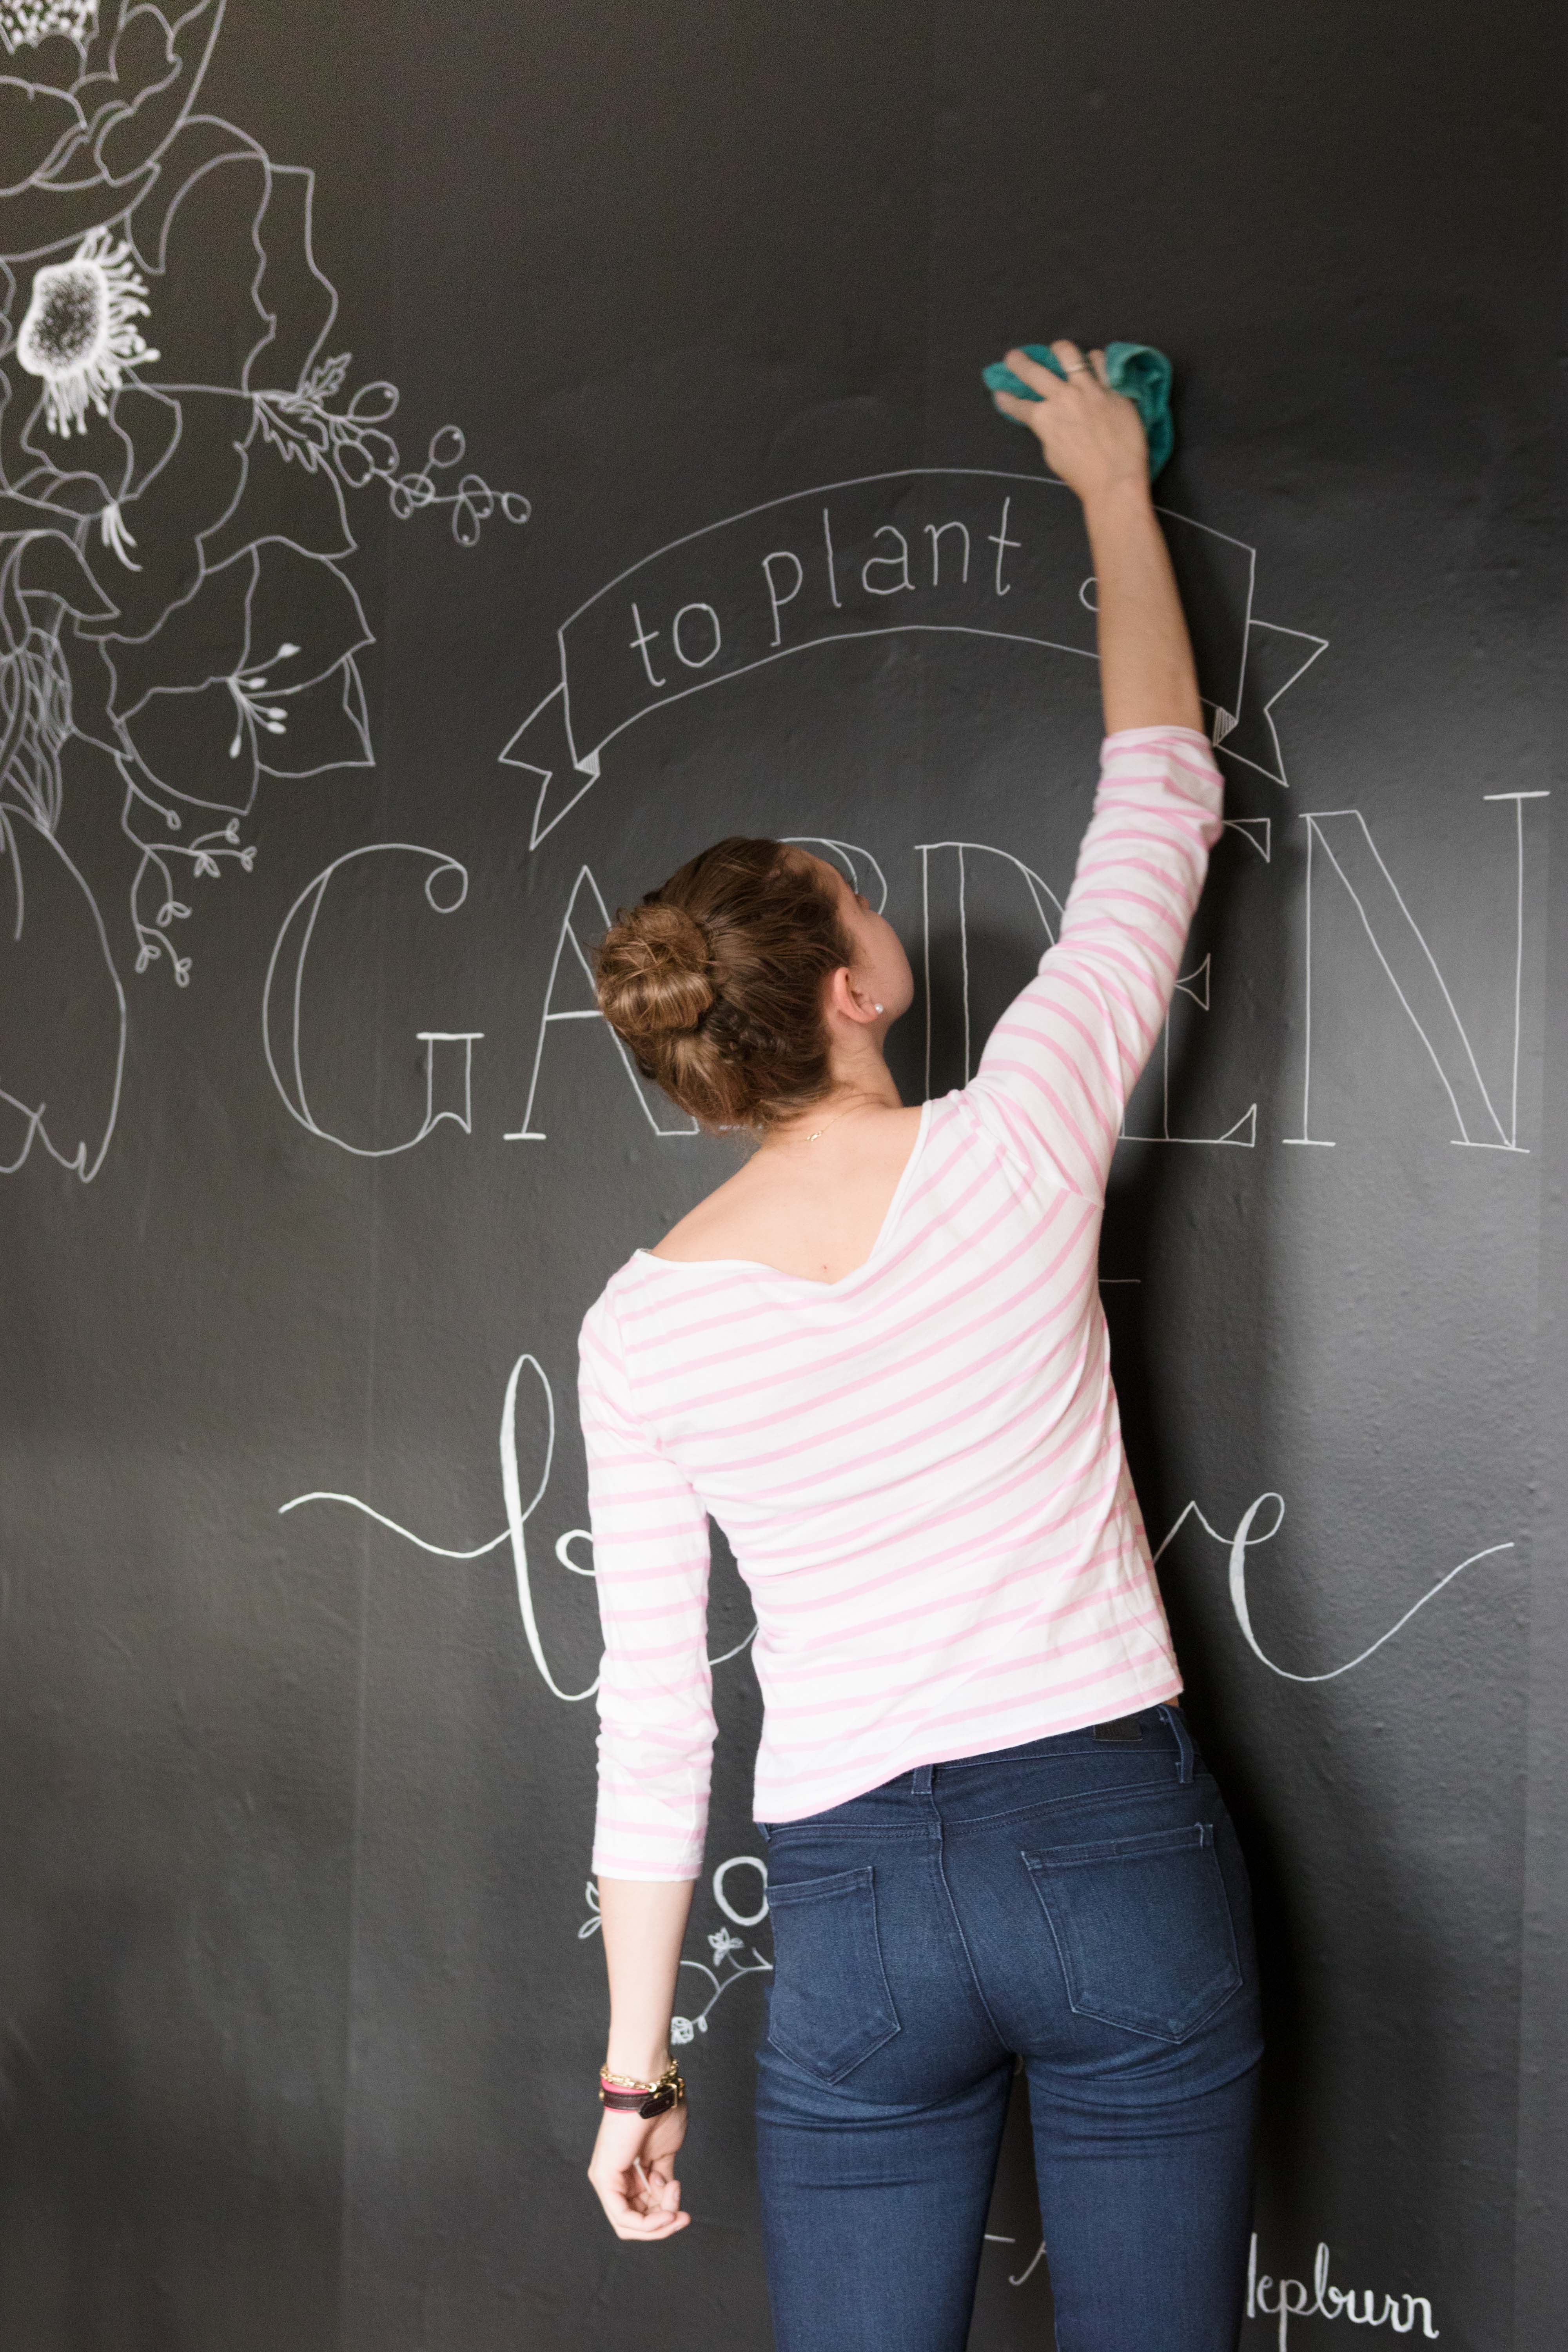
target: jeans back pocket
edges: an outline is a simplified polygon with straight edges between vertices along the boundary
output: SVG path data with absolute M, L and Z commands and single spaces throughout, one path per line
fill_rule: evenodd
M 1102 1842 L 1023 1853 L 1055 1941 L 1073 2011 L 1147 2036 L 1178 2043 L 1207 2020 L 1243 1983 L 1229 1903 L 1214 1845 L 1213 1825 L 1201 1822 Z
M 774 1972 L 769 1998 L 769 2041 L 784 2057 L 824 2082 L 837 2083 L 900 2030 L 883 1968 L 877 1922 L 873 1867 L 867 1866 L 795 1885 L 770 1883 L 768 1895 L 774 1936 Z

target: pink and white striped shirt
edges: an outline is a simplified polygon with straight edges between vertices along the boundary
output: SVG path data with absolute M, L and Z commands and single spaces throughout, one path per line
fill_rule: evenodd
M 1124 1454 L 1096 1273 L 1104 1192 L 1124 1105 L 1163 1019 L 1220 820 L 1222 778 L 1201 734 L 1164 726 L 1110 734 L 1058 941 L 994 1029 L 972 1083 L 924 1105 L 916 1141 L 869 1257 L 844 1278 L 826 1284 L 742 1260 L 676 1263 L 639 1250 L 612 1278 L 582 1326 L 580 1395 L 603 1632 L 595 1872 L 636 1880 L 686 1880 L 701 1870 L 714 1727 L 705 1623 L 710 1513 L 728 1536 L 759 1621 L 753 1656 L 765 1709 L 753 1790 L 758 1819 L 795 1819 L 847 1800 L 917 1764 L 978 1754 L 1121 1715 L 1173 1696 L 1182 1685 Z

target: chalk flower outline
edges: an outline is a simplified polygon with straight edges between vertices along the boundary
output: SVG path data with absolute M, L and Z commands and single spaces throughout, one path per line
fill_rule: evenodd
M 400 395 L 385 380 L 349 387 L 350 353 L 328 347 L 339 297 L 313 257 L 314 172 L 274 161 L 243 127 L 192 110 L 223 19 L 222 0 L 0 0 L 0 988 L 34 1000 L 0 1047 L 0 1175 L 19 1171 L 36 1143 L 86 1182 L 101 1168 L 120 1112 L 129 1012 L 96 844 L 77 841 L 70 815 L 96 773 L 114 790 L 133 866 L 123 894 L 137 972 L 160 965 L 184 988 L 193 969 L 170 935 L 194 911 L 177 886 L 253 869 L 257 849 L 242 832 L 263 777 L 318 777 L 374 764 L 358 656 L 374 641 L 346 567 L 356 549 L 344 496 L 379 488 L 397 520 L 442 509 L 458 545 L 470 549 L 491 517 L 525 523 L 530 501 L 468 469 L 459 428 L 440 426 L 411 464 L 388 429 Z M 221 615 L 237 600 L 267 604 L 269 634 Z M 291 566 L 297 614 L 270 592 Z M 223 623 L 205 649 L 197 641 L 216 612 Z
M 147 344 L 133 320 L 151 316 L 146 282 L 137 269 L 128 242 L 113 240 L 107 229 L 94 228 L 68 260 L 41 267 L 34 275 L 28 305 L 17 334 L 16 355 L 22 369 L 44 381 L 47 429 L 68 439 L 73 431 L 85 435 L 88 406 L 107 418 L 110 401 L 137 364 L 157 361 L 162 354 Z

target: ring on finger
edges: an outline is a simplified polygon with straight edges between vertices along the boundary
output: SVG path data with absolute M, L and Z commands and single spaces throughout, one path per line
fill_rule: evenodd
M 1064 372 L 1068 374 L 1081 372 L 1092 372 L 1089 362 L 1081 359 L 1065 364 Z

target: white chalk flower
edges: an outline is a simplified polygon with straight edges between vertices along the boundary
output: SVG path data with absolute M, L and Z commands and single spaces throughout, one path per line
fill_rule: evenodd
M 691 2042 L 695 2037 L 692 2021 L 682 2016 L 675 2016 L 671 2018 L 669 2038 L 672 2048 Z
M 9 54 L 25 46 L 36 47 L 51 35 L 63 35 L 83 50 L 97 28 L 98 0 L 0 0 L 0 39 Z
M 107 229 L 90 231 L 69 260 L 40 268 L 34 277 L 31 296 L 17 340 L 17 357 L 23 368 L 45 381 L 47 428 L 67 436 L 74 430 L 84 432 L 88 404 L 107 415 L 109 396 L 121 387 L 129 366 L 161 356 L 145 343 L 132 320 L 148 314 L 145 282 L 134 268 L 127 242 L 112 243 Z

